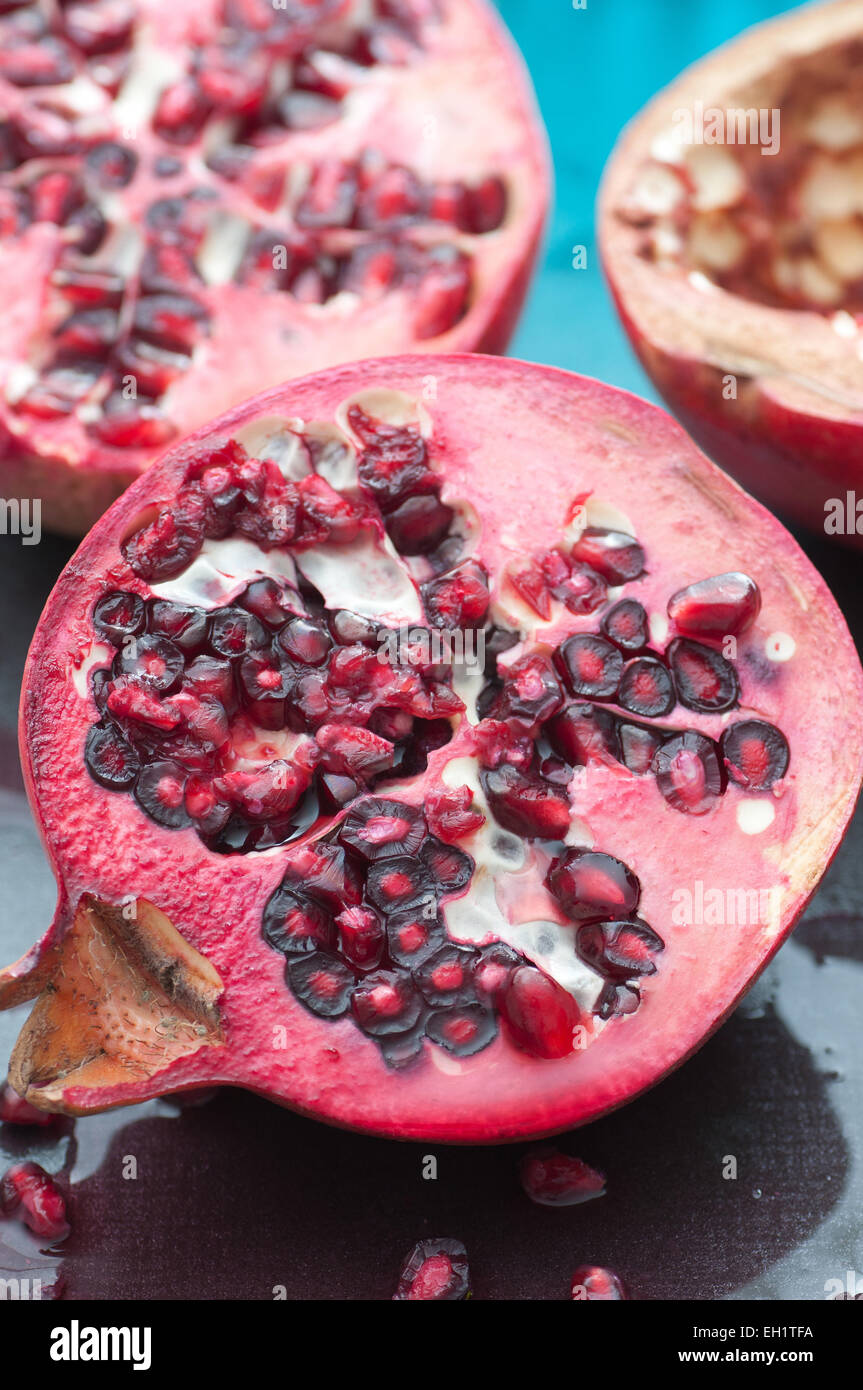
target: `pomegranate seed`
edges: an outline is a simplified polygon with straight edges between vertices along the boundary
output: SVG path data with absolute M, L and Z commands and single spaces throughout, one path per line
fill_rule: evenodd
M 759 720 L 746 720 L 735 723 L 724 730 L 720 739 L 720 753 L 729 778 L 747 791 L 758 792 L 769 790 L 786 775 L 791 755 L 787 741 L 781 731 L 773 725 Z
M 645 923 L 638 919 L 632 921 L 615 921 L 583 924 L 579 929 L 577 937 L 577 950 L 582 959 L 599 972 L 617 979 L 627 979 L 655 973 L 656 967 L 650 955 L 664 950 L 664 941 Z
M 354 167 L 337 159 L 331 159 L 320 165 L 313 173 L 308 186 L 297 207 L 295 217 L 297 224 L 304 228 L 348 227 L 353 222 L 356 210 L 357 188 L 357 175 Z
M 579 1009 L 572 996 L 553 980 L 535 967 L 524 964 L 513 972 L 501 995 L 500 1006 L 511 1036 L 517 1046 L 534 1056 L 546 1058 L 559 1058 L 570 1054 L 573 1049 L 573 1031 L 579 1020 Z
M 65 7 L 64 16 L 66 31 L 73 43 L 87 54 L 94 55 L 107 53 L 126 44 L 129 39 L 136 16 L 136 9 L 130 0 L 91 0 L 84 4 L 73 3 Z
M 655 756 L 653 768 L 659 789 L 671 806 L 680 811 L 697 815 L 705 814 L 711 809 L 724 789 L 724 775 L 717 745 L 707 737 L 690 730 L 663 743 Z
M 628 1299 L 625 1289 L 620 1279 L 610 1270 L 595 1266 L 581 1266 L 573 1273 L 571 1281 L 571 1296 L 574 1301 L 619 1301 Z
M 91 727 L 86 740 L 84 754 L 86 764 L 92 776 L 102 785 L 112 790 L 123 790 L 132 786 L 140 769 L 140 758 L 114 724 L 103 725 L 98 724 Z
M 380 965 L 386 940 L 384 928 L 379 915 L 371 908 L 364 906 L 346 907 L 336 919 L 339 935 L 339 948 L 342 955 L 356 968 L 363 971 L 374 970 Z
M 668 670 L 657 657 L 640 657 L 626 664 L 620 683 L 617 702 L 631 713 L 647 718 L 656 718 L 666 716 L 676 704 L 674 687 Z
M 605 1177 L 578 1158 L 553 1150 L 543 1150 L 527 1154 L 519 1166 L 521 1185 L 531 1201 L 539 1205 L 557 1207 L 577 1205 L 604 1195 L 606 1184 Z
M 585 565 L 578 565 L 558 551 L 550 551 L 542 558 L 540 564 L 546 588 L 553 598 L 564 603 L 569 610 L 580 615 L 593 612 L 605 601 L 607 593 L 605 581 L 596 572 Z
M 468 190 L 467 204 L 461 229 L 474 234 L 485 234 L 500 227 L 505 218 L 508 199 L 506 189 L 502 180 L 496 176 L 489 176 L 474 188 Z
M 27 87 L 60 85 L 71 81 L 74 75 L 74 64 L 71 49 L 63 41 L 47 35 L 31 43 L 22 40 L 0 50 L 0 78 L 17 86 Z
M 337 956 L 325 951 L 317 951 L 289 961 L 287 968 L 287 980 L 296 997 L 313 1013 L 324 1018 L 336 1018 L 346 1013 L 349 1006 L 354 985 L 354 973 L 347 964 Z
M 367 861 L 398 855 L 413 855 L 419 848 L 425 835 L 425 821 L 419 808 L 398 801 L 368 798 L 352 809 L 341 826 L 339 837 L 342 843 L 354 849 Z
M 481 623 L 488 609 L 490 596 L 487 570 L 479 562 L 471 560 L 451 572 L 422 586 L 422 598 L 430 621 L 434 626 L 451 629 L 474 627 Z
M 179 490 L 172 506 L 161 511 L 155 520 L 125 540 L 120 547 L 124 556 L 134 573 L 151 583 L 160 582 L 182 572 L 199 552 L 204 536 L 205 504 L 203 493 L 197 485 L 189 485 Z
M 117 307 L 121 302 L 125 287 L 125 282 L 120 276 L 108 271 L 78 268 L 72 269 L 60 267 L 52 273 L 51 282 L 70 301 L 87 306 L 96 304 Z
M 630 868 L 620 860 L 600 851 L 576 848 L 569 848 L 552 861 L 546 879 L 546 884 L 568 916 L 577 921 L 582 921 L 615 916 L 626 916 L 636 911 L 641 895 L 640 883 Z
M 645 726 L 628 723 L 621 723 L 618 731 L 621 759 L 628 769 L 638 775 L 644 775 L 652 770 L 654 758 L 662 742 L 662 736 L 654 730 Z
M 481 948 L 473 970 L 475 986 L 481 997 L 494 999 L 505 989 L 514 970 L 525 963 L 524 958 L 502 942 L 494 942 L 489 945 Z
M 698 582 L 676 592 L 668 601 L 668 614 L 678 631 L 686 636 L 720 638 L 727 635 L 739 636 L 751 627 L 761 609 L 761 596 L 757 584 L 748 576 L 739 572 L 728 572 Z
M 438 891 L 443 894 L 457 893 L 470 882 L 475 866 L 473 859 L 467 854 L 457 848 L 442 843 L 430 836 L 423 844 L 420 853 L 421 860 L 428 870 Z
M 121 448 L 137 447 L 142 448 L 157 447 L 168 442 L 176 433 L 176 427 L 154 402 L 145 400 L 127 401 L 120 394 L 106 400 L 103 416 L 89 427 L 104 443 Z M 181 565 L 177 559 L 178 570 L 185 568 L 186 558 Z M 195 556 L 190 551 L 189 560 Z M 167 529 L 168 523 L 164 521 L 163 526 Z M 143 557 L 139 562 L 144 563 Z
M 566 639 L 555 651 L 555 661 L 573 694 L 593 699 L 610 700 L 616 698 L 623 671 L 623 659 L 619 651 L 603 637 L 590 634 L 579 634 Z
M 497 1037 L 497 1023 L 493 1012 L 475 1003 L 465 1003 L 434 1011 L 428 1017 L 425 1031 L 430 1040 L 457 1056 L 472 1056 L 487 1047 Z
M 454 327 L 466 315 L 471 287 L 470 263 L 465 256 L 448 248 L 438 248 L 429 257 L 417 288 L 412 315 L 413 332 L 418 339 L 425 340 L 439 337 Z
M 134 796 L 142 810 L 158 824 L 170 829 L 179 829 L 189 824 L 189 818 L 185 805 L 185 793 L 186 775 L 182 767 L 176 762 L 166 759 L 159 759 L 142 767 L 134 787 Z
M 626 1016 L 636 1011 L 640 1004 L 640 996 L 637 988 L 629 981 L 621 982 L 610 979 L 605 984 L 594 1007 L 594 1012 L 601 1020 L 607 1020 L 613 1017 Z
M 510 573 L 509 578 L 519 595 L 538 616 L 547 621 L 551 616 L 551 600 L 543 571 L 538 564 L 531 564 L 523 569 Z
M 408 498 L 386 516 L 386 525 L 389 536 L 397 550 L 404 555 L 423 555 L 435 550 L 448 533 L 455 516 L 454 510 L 442 502 L 434 494 L 426 493 Z
M 21 1162 L 11 1166 L 0 1181 L 0 1207 L 7 1216 L 18 1216 L 35 1235 L 55 1242 L 62 1241 L 69 1233 L 70 1228 L 67 1217 L 65 1199 L 55 1180 L 39 1165 L 33 1162 Z
M 332 917 L 324 906 L 299 890 L 281 885 L 268 901 L 264 914 L 262 931 L 265 940 L 277 950 L 288 956 L 307 954 L 314 951 L 331 949 L 335 942 L 335 930 Z
M 205 306 L 190 296 L 177 293 L 153 293 L 138 299 L 133 314 L 132 327 L 135 332 L 152 343 L 180 353 L 191 353 L 208 325 L 209 313 Z
M 485 822 L 485 817 L 473 804 L 473 793 L 468 785 L 455 788 L 430 789 L 426 796 L 425 809 L 429 829 L 440 841 L 451 844 L 479 830 Z
M 93 610 L 93 624 L 98 634 L 106 638 L 118 647 L 124 638 L 140 635 L 146 624 L 146 611 L 144 600 L 138 595 L 122 591 L 111 591 L 98 600 Z
M 599 762 L 607 765 L 619 760 L 619 750 L 617 722 L 609 712 L 590 704 L 577 703 L 568 707 L 547 725 L 547 733 L 554 750 L 571 765 L 586 765 L 593 762 Z
M 46 1127 L 54 1124 L 57 1116 L 36 1108 L 19 1095 L 7 1081 L 0 1089 L 0 1122 L 14 1125 Z
M 739 700 L 739 686 L 736 672 L 732 664 L 717 651 L 686 638 L 678 638 L 671 643 L 666 654 L 672 671 L 679 700 L 687 708 L 700 712 L 721 712 L 734 706 Z
M 315 735 L 321 754 L 321 764 L 326 770 L 340 774 L 367 779 L 391 768 L 394 760 L 394 748 L 392 743 L 367 729 L 347 724 L 327 723 L 318 728 Z
M 240 597 L 238 602 L 268 627 L 274 629 L 290 623 L 294 615 L 302 612 L 302 602 L 296 590 L 281 582 L 270 577 L 265 577 L 252 583 Z M 293 620 L 315 632 L 321 631 L 303 618 Z M 282 648 L 290 653 L 286 644 L 281 642 Z M 328 643 L 324 655 L 329 648 Z M 298 631 L 303 631 L 302 625 Z
M 374 861 L 370 866 L 367 881 L 367 893 L 372 902 L 384 912 L 395 912 L 405 909 L 416 909 L 419 905 L 435 901 L 431 876 L 425 866 L 415 858 L 398 855 Z
M 359 198 L 357 213 L 357 225 L 362 228 L 374 230 L 405 222 L 417 216 L 423 205 L 423 191 L 417 176 L 408 168 L 393 166 L 381 173 L 363 190 Z
M 101 190 L 117 189 L 125 187 L 134 177 L 138 163 L 138 155 L 128 148 L 114 141 L 104 141 L 90 148 L 85 158 L 85 167 Z
M 643 549 L 633 537 L 615 531 L 592 527 L 588 527 L 571 549 L 572 557 L 585 563 L 598 573 L 608 582 L 615 585 L 623 584 L 638 578 L 644 571 L 645 557 Z
M 495 710 L 497 719 L 514 719 L 532 732 L 541 724 L 559 711 L 563 703 L 562 691 L 551 662 L 548 658 L 539 655 L 521 658 L 506 670 L 502 693 Z
M 565 794 L 544 781 L 537 775 L 524 773 L 509 764 L 505 764 L 496 769 L 481 773 L 482 784 L 495 819 L 505 828 L 525 838 L 564 839 L 569 828 L 570 818 L 569 805 Z
M 474 1002 L 472 967 L 478 955 L 474 948 L 453 943 L 446 943 L 433 952 L 413 973 L 413 978 L 418 988 L 428 1003 L 437 1009 L 450 1005 Z
M 461 1301 L 470 1296 L 469 1270 L 466 1249 L 460 1242 L 446 1238 L 422 1240 L 413 1248 L 404 1261 L 393 1301 Z
M 614 605 L 602 618 L 600 625 L 603 634 L 622 651 L 628 654 L 635 654 L 640 652 L 648 645 L 649 633 L 647 614 L 642 604 L 633 599 L 625 599 Z
M 427 915 L 429 904 L 424 905 L 420 911 L 408 910 L 389 914 L 386 923 L 389 954 L 394 963 L 413 969 L 422 964 L 445 940 L 444 922 L 431 901 L 431 916 Z
M 362 1030 L 371 1036 L 376 1037 L 402 1033 L 412 1028 L 419 1020 L 422 1004 L 408 973 L 398 970 L 381 970 L 366 976 L 352 992 L 351 1005 L 354 1017 Z

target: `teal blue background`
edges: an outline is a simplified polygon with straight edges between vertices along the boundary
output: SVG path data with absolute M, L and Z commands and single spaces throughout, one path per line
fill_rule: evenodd
M 659 90 L 690 64 L 742 30 L 796 6 L 764 0 L 713 2 L 709 0 L 587 0 L 587 9 L 574 11 L 570 0 L 499 0 L 498 7 L 527 61 L 550 137 L 556 178 L 556 199 L 544 258 L 510 351 L 513 356 L 571 369 L 658 399 L 628 346 L 603 281 L 594 234 L 594 203 L 603 168 L 622 127 Z M 572 269 L 572 247 L 587 247 L 588 269 Z

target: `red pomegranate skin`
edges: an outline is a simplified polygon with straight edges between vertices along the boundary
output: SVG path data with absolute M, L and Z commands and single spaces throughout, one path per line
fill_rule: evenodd
M 126 26 L 99 42 L 81 37 L 81 7 L 59 8 L 54 21 L 61 59 L 48 86 L 15 61 L 19 33 L 36 17 L 36 6 L 8 7 L 0 19 L 0 94 L 4 115 L 0 168 L 0 300 L 0 495 L 41 498 L 42 526 L 79 537 L 163 448 L 238 401 L 291 377 L 376 353 L 503 351 L 514 329 L 540 242 L 551 186 L 546 140 L 522 59 L 488 0 L 328 0 L 274 7 L 268 0 L 128 0 Z M 293 109 L 322 101 L 328 118 L 310 126 Z M 73 80 L 81 115 L 65 100 Z M 179 323 L 165 296 L 186 306 Z
M 756 279 L 760 268 L 781 261 L 780 241 L 791 219 L 800 238 L 821 238 L 820 224 L 846 226 L 844 210 L 804 206 L 807 160 L 840 161 L 854 160 L 855 141 L 836 146 L 808 130 L 803 104 L 811 98 L 813 127 L 819 103 L 856 106 L 853 52 L 863 32 L 863 12 L 857 4 L 829 3 L 804 8 L 752 28 L 690 67 L 652 100 L 624 131 L 603 176 L 598 218 L 603 264 L 621 320 L 645 370 L 685 429 L 711 457 L 781 516 L 858 549 L 863 545 L 863 468 L 861 462 L 863 375 L 853 319 L 859 312 L 855 277 L 837 285 L 830 274 L 815 286 L 825 297 L 817 302 L 798 285 L 783 288 Z M 782 134 L 780 150 L 763 158 L 757 145 L 747 152 L 752 180 L 726 203 L 718 194 L 704 218 L 730 215 L 762 242 L 740 265 L 716 275 L 681 252 L 690 213 L 684 210 L 693 185 L 686 152 L 667 143 L 677 113 L 696 110 L 710 112 L 744 105 L 778 111 Z M 685 197 L 661 225 L 641 204 L 644 173 L 670 170 L 681 178 Z M 659 255 L 645 254 L 647 242 L 667 229 L 676 241 Z M 748 82 L 746 102 L 738 101 L 742 73 Z M 723 149 L 705 144 L 695 154 Z
M 11 1084 L 30 1104 L 78 1114 L 211 1085 L 239 1085 L 330 1123 L 395 1137 L 483 1143 L 558 1132 L 594 1118 L 630 1099 L 680 1064 L 718 1026 L 791 930 L 842 838 L 860 788 L 863 748 L 860 717 L 863 675 L 842 617 L 821 578 L 780 523 L 705 459 L 665 413 L 623 392 L 561 371 L 487 357 L 390 358 L 341 367 L 271 391 L 233 410 L 170 452 L 102 517 L 65 570 L 48 602 L 30 651 L 21 703 L 21 753 L 28 791 L 58 882 L 58 912 L 39 945 L 0 975 L 0 1006 L 39 997 L 9 1068 Z M 468 1056 L 489 1010 L 442 1013 L 412 1062 L 410 1030 L 401 1036 L 410 1065 L 390 1066 L 384 1057 L 392 1031 L 423 1016 L 417 993 L 389 968 L 376 973 L 376 1035 L 362 1033 L 348 1004 L 343 963 L 312 982 L 338 1016 L 312 1014 L 285 985 L 285 960 L 260 936 L 263 910 L 293 862 L 304 866 L 308 891 L 321 828 L 265 852 L 214 854 L 191 826 L 172 830 L 145 815 L 130 794 L 99 787 L 84 765 L 84 743 L 98 715 L 90 676 L 111 648 L 95 648 L 91 614 L 97 599 L 118 587 L 147 597 L 151 587 L 132 572 L 121 549 L 161 503 L 173 504 L 195 460 L 215 453 L 260 418 L 345 424 L 347 405 L 394 400 L 415 404 L 444 502 L 474 521 L 471 558 L 489 574 L 492 620 L 525 634 L 503 657 L 551 651 L 576 632 L 596 632 L 605 609 L 578 615 L 556 601 L 546 622 L 530 609 L 507 578 L 552 548 L 573 543 L 573 527 L 586 521 L 637 536 L 645 567 L 622 591 L 644 605 L 659 650 L 673 638 L 665 606 L 680 589 L 731 569 L 749 575 L 761 593 L 761 612 L 736 644 L 740 707 L 717 714 L 676 707 L 661 723 L 700 747 L 741 714 L 780 728 L 790 748 L 790 765 L 769 791 L 754 795 L 729 780 L 721 796 L 690 756 L 677 771 L 697 778 L 674 793 L 695 810 L 677 809 L 653 777 L 601 752 L 570 771 L 546 756 L 541 773 L 504 762 L 517 784 L 569 808 L 573 843 L 588 843 L 625 864 L 641 885 L 637 914 L 663 942 L 648 959 L 633 932 L 609 927 L 617 953 L 601 1003 L 581 1000 L 570 1053 L 549 1058 L 525 1052 L 492 1002 L 498 1031 Z M 385 786 L 409 810 L 374 831 L 413 845 L 411 812 L 434 788 L 482 781 L 472 716 L 454 712 L 451 740 L 431 750 L 426 771 Z M 564 934 L 592 925 L 568 923 L 543 885 L 550 858 L 540 841 L 526 841 L 523 870 L 492 877 L 504 934 L 539 918 Z M 434 856 L 437 871 L 454 886 L 441 909 L 453 937 L 459 900 L 477 887 L 490 813 L 484 824 Z M 774 894 L 770 914 L 717 921 L 702 905 L 710 891 Z M 429 853 L 425 842 L 373 879 L 376 911 L 389 893 L 407 896 Z M 459 998 L 461 954 L 450 952 L 446 966 L 423 975 L 423 987 Z M 516 954 L 502 945 L 485 973 L 490 1000 L 498 996 L 524 942 L 517 937 Z M 351 878 L 327 897 L 357 902 L 363 884 Z M 592 737 L 621 713 L 609 702 L 590 726 Z M 510 731 L 516 761 L 530 739 L 524 723 Z M 341 813 L 326 813 L 322 826 L 328 834 Z

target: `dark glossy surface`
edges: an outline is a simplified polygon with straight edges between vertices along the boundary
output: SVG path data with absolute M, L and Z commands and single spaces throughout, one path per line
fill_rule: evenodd
M 566 1299 L 571 1271 L 584 1262 L 615 1268 L 639 1299 L 717 1298 L 824 1299 L 826 1282 L 863 1269 L 863 1064 L 860 1041 L 863 947 L 863 820 L 860 816 L 798 931 L 735 1015 L 698 1055 L 655 1091 L 601 1122 L 557 1142 L 607 1173 L 608 1195 L 579 1208 L 552 1210 L 532 1206 L 519 1188 L 516 1162 L 528 1146 L 437 1150 L 335 1132 L 241 1093 L 224 1093 L 195 1110 L 161 1102 L 44 1131 L 0 1131 L 0 1161 L 25 1154 L 72 1173 L 74 1229 L 62 1259 L 67 1298 L 269 1298 L 282 1285 L 291 1299 L 384 1299 L 393 1293 L 402 1256 L 424 1235 L 453 1235 L 467 1244 L 477 1298 Z M 650 395 L 614 320 L 593 255 L 591 204 L 599 171 L 619 126 L 656 87 L 715 42 L 781 7 L 751 3 L 712 7 L 616 0 L 578 12 L 529 0 L 510 0 L 501 6 L 533 64 L 556 149 L 559 200 L 545 267 L 515 346 L 516 354 L 581 370 Z M 29 946 L 51 917 L 55 892 L 21 788 L 15 749 L 15 710 L 26 648 L 44 599 L 72 547 L 52 538 L 32 549 L 0 536 L 0 663 L 0 955 L 9 960 Z M 858 561 L 817 541 L 804 544 L 833 588 L 860 644 L 863 634 Z M 0 1016 L 0 1059 L 4 1062 L 25 1011 Z M 585 273 L 569 269 L 572 244 L 588 244 L 591 264 Z M 436 1153 L 437 1179 L 423 1180 L 424 1157 Z M 0 1266 L 17 1266 L 21 1257 L 0 1247 Z M 723 1179 L 729 1155 L 736 1160 L 737 1180 Z

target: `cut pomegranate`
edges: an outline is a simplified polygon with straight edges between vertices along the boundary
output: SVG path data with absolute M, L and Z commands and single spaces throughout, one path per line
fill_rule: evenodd
M 450 1239 L 429 1239 L 418 1243 L 408 1255 L 400 1273 L 397 1291 L 393 1296 L 393 1301 L 418 1301 L 422 1300 L 461 1301 L 470 1296 L 470 1277 L 465 1247 L 460 1242 Z
M 530 1199 L 538 1205 L 557 1207 L 577 1205 L 604 1195 L 606 1182 L 603 1175 L 578 1158 L 553 1150 L 542 1150 L 525 1156 L 518 1167 L 522 1186 Z
M 771 507 L 808 528 L 859 548 L 862 543 L 859 398 L 863 379 L 855 326 L 863 305 L 863 233 L 859 213 L 861 76 L 859 58 L 863 20 L 857 7 L 826 4 L 799 9 L 749 30 L 683 73 L 629 125 L 606 170 L 599 208 L 599 236 L 603 260 L 622 320 L 643 365 L 688 432 L 725 468 Z M 756 112 L 764 112 L 759 130 L 753 126 Z
M 23 1105 L 84 1114 L 177 1090 L 237 1085 L 337 1124 L 409 1139 L 470 1142 L 551 1133 L 597 1117 L 657 1081 L 717 1026 L 789 930 L 840 839 L 863 773 L 863 673 L 830 595 L 790 537 L 694 450 L 660 412 L 614 390 L 549 369 L 460 355 L 373 361 L 311 377 L 247 403 L 164 456 L 95 527 L 50 596 L 30 654 L 22 696 L 22 755 L 31 801 L 62 886 L 56 919 L 42 944 L 0 977 L 0 1006 L 39 996 L 11 1059 L 10 1084 Z M 438 548 L 419 557 L 399 551 L 389 522 L 407 500 L 444 498 L 451 517 Z M 727 924 L 685 902 L 695 885 L 734 885 L 736 902 Z M 158 214 L 183 253 L 199 236 L 201 199 Z M 532 610 L 512 574 L 537 571 L 549 616 Z M 596 597 L 582 612 L 567 582 L 585 570 Z M 578 517 L 592 562 L 566 555 Z M 542 471 L 542 507 L 513 509 L 512 498 L 530 495 Z M 382 172 L 357 162 L 357 200 Z M 702 614 L 732 595 L 744 605 L 706 622 Z M 695 607 L 670 600 L 706 581 Z M 744 903 L 754 929 L 739 930 Z
M 0 42 L 0 84 L 6 91 L 0 128 L 0 227 L 5 245 L 0 287 L 6 310 L 0 337 L 0 490 L 5 497 L 40 495 L 43 526 L 80 536 L 172 438 L 187 436 L 214 412 L 302 372 L 380 352 L 503 351 L 513 331 L 541 239 L 551 185 L 546 143 L 525 69 L 489 0 L 397 9 L 387 0 L 233 4 L 217 0 L 203 12 L 185 0 L 84 0 L 61 4 L 47 19 L 33 4 L 18 7 Z M 392 503 L 388 525 L 404 554 L 433 551 L 452 520 L 447 505 L 418 487 Z M 346 501 L 340 516 L 326 518 L 334 537 L 346 543 L 357 522 Z M 307 521 L 326 508 L 329 480 L 319 479 L 307 496 Z M 77 394 L 68 374 L 96 366 Z M 159 74 L 149 85 L 135 74 Z

